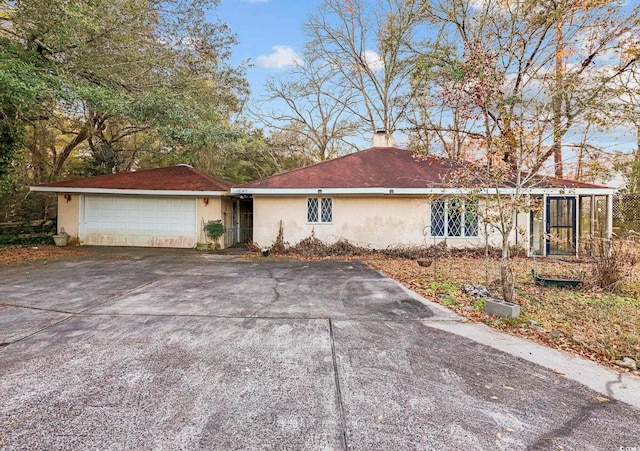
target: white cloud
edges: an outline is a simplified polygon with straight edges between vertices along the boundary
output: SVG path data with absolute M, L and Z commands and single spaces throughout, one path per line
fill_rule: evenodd
M 280 45 L 272 47 L 273 52 L 271 54 L 258 56 L 257 61 L 260 66 L 271 69 L 281 69 L 302 64 L 302 59 L 298 53 L 290 46 L 281 46 Z
M 384 68 L 384 63 L 382 59 L 379 54 L 374 51 L 370 50 L 365 50 L 364 55 L 364 59 L 366 63 L 373 72 L 376 72 Z

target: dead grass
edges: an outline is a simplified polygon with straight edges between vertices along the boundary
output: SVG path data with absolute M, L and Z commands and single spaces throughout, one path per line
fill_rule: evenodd
M 619 286 L 617 293 L 606 292 L 591 283 L 594 266 L 593 262 L 569 262 L 553 259 L 534 259 L 520 258 L 514 259 L 514 270 L 517 280 L 517 302 L 521 304 L 521 316 L 516 319 L 505 319 L 490 317 L 483 312 L 484 304 L 464 294 L 460 288 L 466 283 L 484 284 L 494 296 L 499 294 L 499 263 L 497 259 L 449 257 L 437 261 L 435 267 L 422 268 L 412 261 L 395 259 L 377 259 L 368 261 L 369 265 L 424 296 L 449 307 L 472 321 L 483 322 L 493 327 L 587 357 L 593 360 L 609 365 L 615 360 L 628 355 L 640 362 L 640 285 L 637 265 L 629 269 L 631 278 Z M 541 287 L 534 285 L 531 276 L 531 268 L 540 273 L 569 276 L 586 274 L 585 284 L 577 290 Z
M 38 261 L 47 260 L 45 261 L 57 260 L 75 256 L 88 254 L 86 250 L 73 246 L 60 247 L 45 245 L 39 246 L 17 247 L 0 247 L 0 265 L 11 265 Z

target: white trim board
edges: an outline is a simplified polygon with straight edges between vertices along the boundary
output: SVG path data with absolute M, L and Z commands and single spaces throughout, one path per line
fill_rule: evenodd
M 231 188 L 230 193 L 238 195 L 246 194 L 265 195 L 311 195 L 315 196 L 322 195 L 387 195 L 391 196 L 396 195 L 466 195 L 470 194 L 489 195 L 506 195 L 513 194 L 513 188 L 485 188 L 479 189 L 457 188 L 394 188 L 373 187 L 369 188 Z M 539 195 L 559 195 L 563 196 L 578 195 L 612 195 L 618 190 L 614 188 L 532 188 L 522 190 L 524 194 Z
M 164 196 L 186 196 L 209 197 L 220 197 L 231 194 L 228 191 L 202 191 L 180 190 L 149 190 L 127 189 L 88 188 L 47 187 L 39 186 L 32 186 L 29 191 L 43 192 L 66 193 L 89 194 L 103 194 L 126 195 Z

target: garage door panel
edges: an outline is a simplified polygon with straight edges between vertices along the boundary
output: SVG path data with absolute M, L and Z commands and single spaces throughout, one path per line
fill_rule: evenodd
M 112 196 L 85 196 L 84 205 L 84 219 L 81 236 L 81 243 L 94 245 L 161 247 L 194 247 L 196 243 L 196 206 L 193 198 L 167 198 Z

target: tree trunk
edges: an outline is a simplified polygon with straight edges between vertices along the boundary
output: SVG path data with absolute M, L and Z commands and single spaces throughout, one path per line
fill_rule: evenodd
M 634 153 L 634 157 L 631 163 L 631 172 L 629 177 L 627 191 L 631 194 L 640 194 L 640 124 L 636 125 L 637 141 L 637 147 Z
M 73 150 L 85 140 L 89 137 L 89 125 L 85 124 L 79 131 L 77 135 L 66 145 L 56 159 L 54 160 L 52 170 L 50 176 L 49 181 L 54 181 L 60 173 L 64 164 Z
M 560 22 L 557 27 L 556 46 L 555 71 L 555 81 L 554 92 L 552 100 L 553 122 L 553 153 L 554 159 L 555 177 L 559 178 L 563 178 L 564 173 L 563 166 L 562 143 L 562 110 L 563 88 L 563 60 L 562 53 L 564 50 L 562 30 L 562 23 Z
M 515 297 L 515 284 L 511 259 L 510 260 L 509 234 L 504 234 L 502 242 L 502 254 L 500 264 L 500 273 L 503 297 L 504 301 L 509 302 L 513 302 Z

